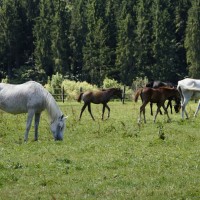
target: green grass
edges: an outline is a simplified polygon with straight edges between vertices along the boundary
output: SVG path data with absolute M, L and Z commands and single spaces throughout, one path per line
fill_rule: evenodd
M 102 199 L 143 199 L 200 199 L 200 150 L 199 146 L 200 142 L 200 116 L 194 119 L 192 116 L 197 105 L 190 101 L 188 108 L 190 119 L 182 121 L 180 114 L 170 115 L 172 121 L 168 123 L 166 115 L 158 115 L 156 124 L 153 123 L 153 118 L 150 114 L 149 105 L 146 112 L 147 124 L 142 124 L 138 126 L 137 121 L 140 103 L 127 102 L 123 105 L 119 102 L 110 102 L 111 114 L 110 119 L 102 121 L 101 116 L 102 105 L 92 105 L 92 110 L 96 121 L 92 120 L 87 110 L 83 113 L 82 120 L 78 121 L 80 110 L 83 105 L 75 102 L 71 103 L 59 104 L 63 112 L 69 116 L 63 142 L 55 142 L 49 128 L 48 116 L 44 111 L 39 128 L 39 142 L 33 142 L 34 134 L 33 127 L 29 134 L 29 142 L 23 143 L 23 135 L 25 127 L 26 115 L 11 115 L 0 111 L 0 199 L 21 199 L 19 200 L 32 199 Z M 165 136 L 164 140 L 160 138 L 161 132 Z

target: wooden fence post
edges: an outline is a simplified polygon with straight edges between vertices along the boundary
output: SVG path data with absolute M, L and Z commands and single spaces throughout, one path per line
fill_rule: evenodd
M 122 97 L 122 102 L 124 105 L 125 97 L 126 86 L 124 85 Z
M 64 104 L 64 97 L 65 99 L 64 90 L 64 85 L 61 90 L 62 101 Z
M 83 91 L 83 88 L 81 86 L 80 88 L 80 93 L 84 92 Z

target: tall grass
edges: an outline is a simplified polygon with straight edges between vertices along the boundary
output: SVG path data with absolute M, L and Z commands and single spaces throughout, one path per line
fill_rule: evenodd
M 200 198 L 200 150 L 199 146 L 200 142 L 200 116 L 194 119 L 192 115 L 197 105 L 191 102 L 188 108 L 190 120 L 181 120 L 180 113 L 171 115 L 171 122 L 167 123 L 167 116 L 163 115 L 158 115 L 156 124 L 153 123 L 153 118 L 150 114 L 150 110 L 148 105 L 146 110 L 147 120 L 147 124 L 138 125 L 137 121 L 140 103 L 127 102 L 123 105 L 119 102 L 110 102 L 111 114 L 110 119 L 102 121 L 101 119 L 102 106 L 92 104 L 92 111 L 96 120 L 92 120 L 87 110 L 83 114 L 81 121 L 78 120 L 82 104 L 74 102 L 70 103 L 60 104 L 62 111 L 69 116 L 65 133 L 64 141 L 60 142 L 55 142 L 49 128 L 48 116 L 43 112 L 39 129 L 39 142 L 33 142 L 33 127 L 29 135 L 29 142 L 23 143 L 23 136 L 25 125 L 26 115 L 11 115 L 0 111 L 0 199 L 98 199 L 196 199 Z

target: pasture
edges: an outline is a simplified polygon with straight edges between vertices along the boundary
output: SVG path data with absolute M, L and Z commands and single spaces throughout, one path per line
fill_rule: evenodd
M 95 121 L 92 120 L 87 110 L 83 114 L 81 121 L 78 121 L 81 108 L 83 103 L 72 102 L 60 103 L 58 104 L 65 115 L 69 115 L 67 122 L 67 129 L 65 130 L 64 141 L 59 141 L 55 142 L 49 127 L 48 117 L 45 111 L 42 115 L 39 130 L 39 140 L 34 143 L 34 132 L 33 123 L 29 135 L 29 139 L 27 143 L 23 143 L 26 115 L 13 115 L 0 111 L 0 199 L 18 199 L 22 200 L 29 199 L 58 199 L 71 199 L 75 200 L 84 199 L 116 199 L 200 199 L 200 115 L 193 119 L 193 117 L 197 104 L 190 102 L 187 108 L 190 118 L 186 121 L 181 120 L 181 113 L 170 115 L 171 120 L 168 124 L 166 115 L 158 115 L 156 124 L 153 123 L 153 118 L 150 114 L 149 104 L 146 108 L 146 114 L 147 124 L 142 123 L 139 127 L 137 123 L 141 101 L 136 103 L 132 102 L 127 102 L 123 105 L 120 101 L 108 102 L 111 109 L 110 119 L 101 121 L 102 105 L 91 105 Z M 155 114 L 156 106 L 154 105 L 153 109 Z M 164 140 L 160 137 L 164 135 Z

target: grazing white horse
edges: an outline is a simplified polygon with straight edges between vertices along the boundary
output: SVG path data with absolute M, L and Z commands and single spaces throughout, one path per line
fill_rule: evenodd
M 186 114 L 186 118 L 188 118 L 188 115 L 186 111 L 186 106 L 189 100 L 191 99 L 195 100 L 200 99 L 200 80 L 188 78 L 178 81 L 178 85 L 177 88 L 181 96 L 181 100 L 182 114 L 182 119 L 184 119 L 184 113 Z M 199 100 L 198 106 L 194 115 L 195 116 L 196 116 L 200 108 L 200 102 Z
M 42 111 L 46 109 L 50 117 L 51 121 L 51 130 L 53 134 L 55 140 L 63 140 L 63 137 L 65 125 L 65 121 L 66 117 L 62 113 L 53 97 L 42 85 L 34 81 L 30 81 L 23 84 L 16 85 L 10 84 L 0 83 L 0 108 L 6 112 L 13 114 L 28 113 L 24 138 L 24 142 L 28 140 L 28 135 L 31 125 L 34 114 L 35 116 L 35 140 L 38 140 L 38 129 L 41 113 Z

